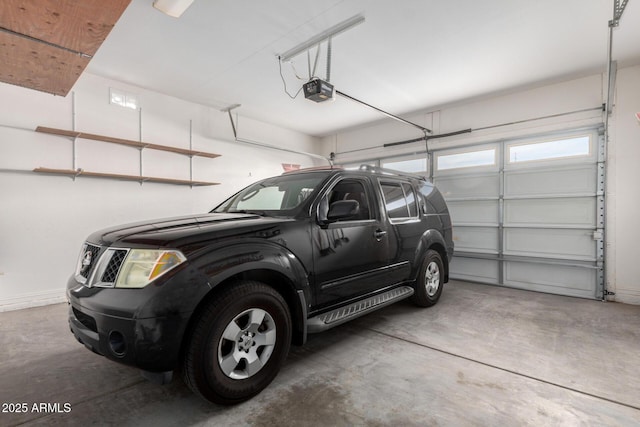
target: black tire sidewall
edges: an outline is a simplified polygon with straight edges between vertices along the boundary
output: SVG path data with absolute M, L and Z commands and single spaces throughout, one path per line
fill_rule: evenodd
M 444 268 L 442 259 L 438 252 L 430 249 L 426 252 L 415 286 L 415 292 L 412 299 L 418 306 L 428 307 L 436 304 L 441 296 L 443 288 Z M 440 275 L 440 281 L 437 292 L 431 296 L 427 294 L 425 283 L 428 266 L 431 262 L 435 262 L 438 267 Z
M 289 351 L 291 336 L 291 321 L 286 302 L 274 289 L 258 282 L 241 282 L 233 287 L 230 292 L 223 293 L 204 314 L 196 328 L 189 350 L 194 361 L 191 367 L 192 379 L 199 393 L 208 400 L 218 403 L 227 404 L 238 403 L 251 397 L 263 390 L 276 376 Z M 257 308 L 264 310 L 273 318 L 276 326 L 276 343 L 270 358 L 262 369 L 251 377 L 239 380 L 228 377 L 221 369 L 218 362 L 218 347 L 224 331 L 231 321 L 239 314 L 247 310 Z

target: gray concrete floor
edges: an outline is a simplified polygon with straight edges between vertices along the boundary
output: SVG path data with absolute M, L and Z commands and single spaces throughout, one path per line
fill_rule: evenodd
M 294 347 L 278 378 L 263 392 L 248 402 L 232 407 L 219 407 L 196 398 L 178 379 L 163 387 L 142 380 L 137 370 L 113 363 L 84 349 L 68 332 L 65 304 L 0 313 L 0 403 L 6 411 L 10 403 L 27 403 L 28 411 L 20 414 L 0 412 L 0 426 L 80 425 L 163 426 L 254 425 L 258 426 L 423 425 L 536 425 L 640 425 L 640 307 L 591 301 L 453 281 L 447 285 L 439 305 L 424 310 L 404 301 L 324 333 L 311 336 L 305 347 Z M 60 410 L 69 412 L 52 413 L 33 411 L 33 403 L 60 403 Z

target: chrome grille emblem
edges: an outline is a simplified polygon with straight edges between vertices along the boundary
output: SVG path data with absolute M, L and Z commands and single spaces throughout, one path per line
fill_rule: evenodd
M 91 265 L 92 257 L 92 252 L 89 250 L 87 250 L 83 256 L 82 265 L 84 267 Z

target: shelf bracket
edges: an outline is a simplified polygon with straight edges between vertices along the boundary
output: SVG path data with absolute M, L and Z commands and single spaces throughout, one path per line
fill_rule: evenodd
M 627 5 L 628 1 L 629 0 L 614 0 L 614 2 L 613 19 L 609 21 L 609 27 L 617 27 Z
M 193 152 L 193 120 L 189 119 L 189 149 L 192 153 Z M 191 181 L 193 181 L 193 153 L 189 157 L 190 180 Z M 190 188 L 193 189 L 193 185 L 191 185 Z

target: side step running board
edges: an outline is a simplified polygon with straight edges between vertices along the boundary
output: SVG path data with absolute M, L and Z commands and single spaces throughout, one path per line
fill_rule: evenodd
M 413 288 L 409 286 L 402 286 L 380 294 L 355 302 L 351 304 L 311 318 L 307 320 L 308 333 L 314 333 L 321 332 L 351 320 L 411 296 L 414 292 Z

